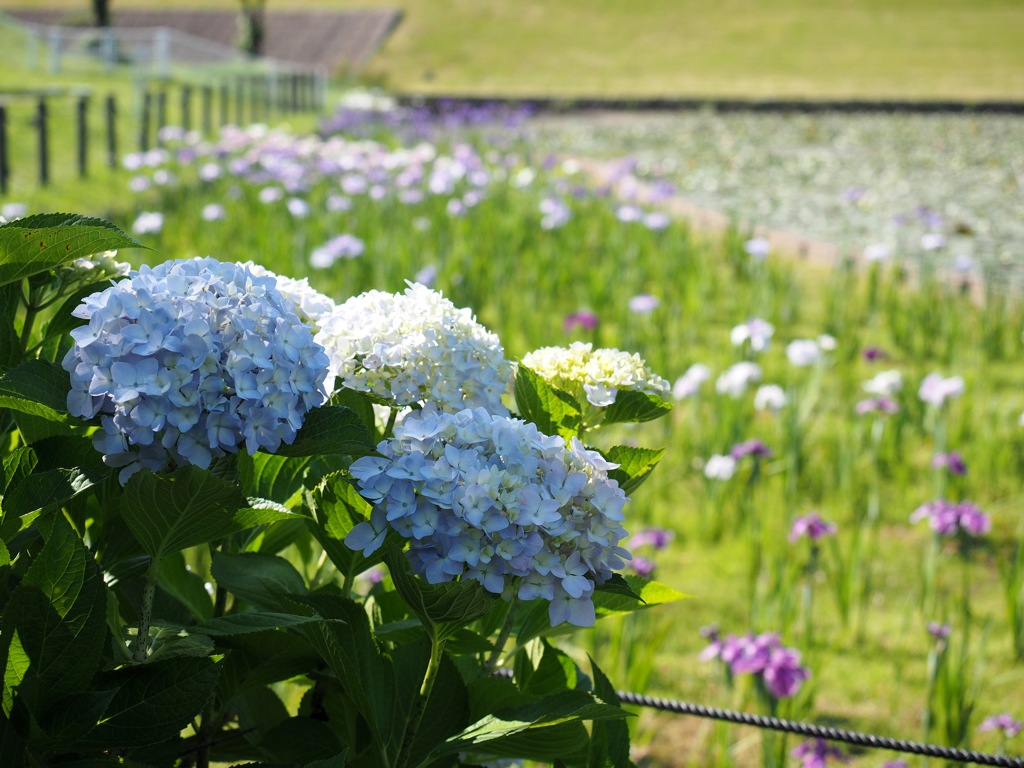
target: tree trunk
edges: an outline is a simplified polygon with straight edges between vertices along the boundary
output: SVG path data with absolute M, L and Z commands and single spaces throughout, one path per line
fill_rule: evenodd
M 94 18 L 95 26 L 105 28 L 110 26 L 110 4 L 109 0 L 91 0 Z
M 240 48 L 251 56 L 262 56 L 265 34 L 265 10 L 266 4 L 265 0 L 242 0 L 241 19 L 241 37 Z

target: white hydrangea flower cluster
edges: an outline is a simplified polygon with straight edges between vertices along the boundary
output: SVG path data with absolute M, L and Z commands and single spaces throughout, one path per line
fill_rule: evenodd
M 363 496 L 374 505 L 370 520 L 356 525 L 345 539 L 347 545 L 368 555 L 380 547 L 390 527 L 412 543 L 407 554 L 414 571 L 432 584 L 468 578 L 479 582 L 490 592 L 510 599 L 514 595 L 523 600 L 548 599 L 551 626 L 566 623 L 587 627 L 595 622 L 593 590 L 631 557 L 618 543 L 628 535 L 622 526 L 625 493 L 606 473 L 615 466 L 574 438 L 569 442 L 542 434 L 532 423 L 489 413 L 481 407 L 448 414 L 431 405 L 408 416 L 390 439 L 378 444 L 379 456 L 358 458 L 350 468 Z
M 309 410 L 324 403 L 328 357 L 276 287 L 274 277 L 256 275 L 242 265 L 197 258 L 141 268 L 113 286 L 86 298 L 73 314 L 89 322 L 71 333 L 74 343 L 62 363 L 72 376 L 67 408 L 71 414 L 88 420 L 101 414 L 101 427 L 92 438 L 108 466 L 122 467 L 121 482 L 143 467 L 158 471 L 171 465 L 189 463 L 206 468 L 213 457 L 236 451 L 243 440 L 249 453 L 262 449 L 270 451 L 293 441 Z
M 409 283 L 405 292 L 394 294 L 373 290 L 347 300 L 323 319 L 316 340 L 325 347 L 331 359 L 331 374 L 340 377 L 342 386 L 374 394 L 400 406 L 432 402 L 446 412 L 480 407 L 497 414 L 509 413 L 500 398 L 508 390 L 511 377 L 511 365 L 506 359 L 498 337 L 477 322 L 469 309 L 457 308 L 439 293 L 417 283 Z
M 63 291 L 69 292 L 91 284 L 126 276 L 131 268 L 129 263 L 117 261 L 117 250 L 110 250 L 74 260 L 56 268 L 56 274 Z
M 332 299 L 310 287 L 307 277 L 300 280 L 276 274 L 262 266 L 251 261 L 240 263 L 242 267 L 247 268 L 254 275 L 258 277 L 271 277 L 275 279 L 277 289 L 293 306 L 295 312 L 304 323 L 313 327 L 314 331 L 320 330 L 320 321 L 335 310 L 336 304 Z
M 597 407 L 604 407 L 614 403 L 618 390 L 634 390 L 664 398 L 670 393 L 671 387 L 668 381 L 653 373 L 639 355 L 610 348 L 594 349 L 591 343 L 574 342 L 568 347 L 544 347 L 529 353 L 522 358 L 522 364 L 535 372 L 556 388 L 574 395 L 578 401 L 586 401 Z

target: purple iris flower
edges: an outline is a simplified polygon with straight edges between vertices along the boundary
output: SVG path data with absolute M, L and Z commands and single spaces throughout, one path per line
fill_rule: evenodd
M 835 524 L 824 521 L 816 512 L 812 512 L 795 520 L 789 535 L 789 541 L 793 543 L 805 536 L 815 542 L 824 537 L 835 535 L 837 529 Z
M 566 315 L 564 322 L 564 328 L 567 333 L 578 327 L 588 330 L 593 330 L 598 324 L 599 320 L 596 314 L 586 309 Z
M 967 471 L 967 466 L 961 454 L 957 451 L 953 451 L 948 453 L 940 453 L 935 456 L 932 462 L 932 467 L 936 469 L 946 469 L 950 474 L 957 475 L 965 475 Z
M 772 696 L 778 699 L 793 696 L 798 692 L 803 682 L 808 679 L 810 672 L 800 665 L 800 653 L 790 648 L 776 648 L 771 653 L 763 674 L 764 683 Z
M 863 358 L 868 361 L 873 361 L 883 359 L 888 355 L 879 347 L 872 346 L 864 349 L 862 353 Z
M 774 455 L 769 447 L 763 442 L 757 439 L 750 439 L 737 444 L 732 447 L 730 454 L 733 459 L 738 460 L 748 456 L 751 456 L 757 459 L 762 458 L 770 458 Z
M 915 523 L 927 519 L 933 531 L 943 536 L 954 536 L 960 531 L 975 537 L 985 535 L 991 528 L 991 518 L 976 505 L 967 501 L 956 503 L 943 499 L 938 499 L 919 506 L 910 516 L 910 522 Z
M 803 742 L 791 751 L 792 756 L 802 761 L 802 768 L 824 768 L 830 759 L 834 759 L 840 762 L 848 762 L 849 758 L 846 754 L 826 740 L 819 738 Z
M 634 555 L 628 564 L 634 572 L 643 577 L 649 577 L 655 569 L 656 565 L 654 562 L 641 556 Z
M 928 633 L 935 639 L 936 643 L 940 650 L 945 648 L 947 640 L 951 633 L 951 626 L 947 624 L 942 624 L 933 621 L 928 624 L 927 629 Z
M 979 726 L 977 730 L 983 732 L 998 730 L 1002 731 L 1004 738 L 1012 738 L 1022 731 L 1024 724 L 1020 721 L 1015 719 L 1007 712 L 986 718 Z
M 665 548 L 674 538 L 674 532 L 664 529 L 648 529 L 634 534 L 629 540 L 627 548 L 631 550 L 638 547 L 647 545 L 652 547 L 657 550 Z
M 855 409 L 857 415 L 865 415 L 869 413 L 878 412 L 885 415 L 890 415 L 899 412 L 899 405 L 892 399 L 886 396 L 882 396 L 877 398 L 868 398 L 860 401 L 856 404 Z
M 701 633 L 710 643 L 700 655 L 701 660 L 719 659 L 728 666 L 733 675 L 747 673 L 759 676 L 770 694 L 776 698 L 785 698 L 795 695 L 810 676 L 810 670 L 800 665 L 800 653 L 794 649 L 783 646 L 777 634 L 767 632 L 756 635 L 750 633 L 743 636 L 730 635 L 722 639 L 716 626 L 702 628 Z

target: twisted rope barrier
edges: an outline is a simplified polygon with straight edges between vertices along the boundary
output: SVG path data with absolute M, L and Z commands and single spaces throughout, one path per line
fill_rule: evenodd
M 882 736 L 854 731 L 700 705 L 620 690 L 615 692 L 621 703 L 684 715 L 689 715 L 770 730 L 778 731 L 865 747 L 939 758 L 950 761 L 1007 768 L 1024 768 L 1024 759 Z M 499 670 L 495 673 L 507 677 L 512 677 L 512 670 Z

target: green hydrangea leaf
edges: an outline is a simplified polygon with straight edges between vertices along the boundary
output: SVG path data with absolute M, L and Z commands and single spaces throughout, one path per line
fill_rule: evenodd
M 622 423 L 636 423 L 648 421 L 664 416 L 672 410 L 672 404 L 655 395 L 632 390 L 619 389 L 614 402 L 605 409 L 603 419 L 603 424 Z
M 146 247 L 108 221 L 72 214 L 55 213 L 30 216 L 0 225 L 0 286 L 14 282 L 78 259 L 109 250 Z
M 567 439 L 578 434 L 582 421 L 582 411 L 580 405 L 572 395 L 550 385 L 539 374 L 520 364 L 517 368 L 514 383 L 514 394 L 518 411 L 523 418 L 534 423 L 541 432 L 550 435 L 560 435 Z
M 648 478 L 665 453 L 665 449 L 649 449 L 640 447 L 616 445 L 603 452 L 605 457 L 608 461 L 621 465 L 616 469 L 608 471 L 608 477 L 617 481 L 624 492 L 629 495 Z

